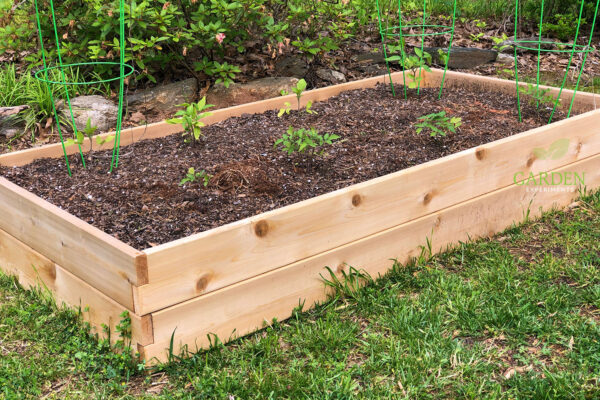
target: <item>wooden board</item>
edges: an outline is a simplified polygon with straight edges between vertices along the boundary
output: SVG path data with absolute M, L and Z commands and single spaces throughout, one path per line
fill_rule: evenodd
M 208 346 L 207 334 L 215 334 L 223 341 L 252 332 L 274 318 L 281 320 L 289 317 L 293 308 L 303 301 L 307 307 L 327 297 L 320 273 L 326 274 L 325 265 L 337 271 L 350 265 L 365 270 L 373 276 L 386 272 L 392 265 L 390 258 L 405 262 L 409 257 L 419 255 L 421 245 L 426 245 L 426 238 L 430 237 L 434 251 L 443 250 L 449 245 L 500 232 L 515 222 L 523 220 L 529 209 L 531 218 L 540 215 L 541 210 L 569 205 L 578 193 L 559 192 L 528 192 L 524 186 L 513 185 L 495 191 L 338 248 L 186 302 L 152 314 L 155 344 L 143 347 L 143 355 L 148 359 L 155 357 L 164 361 L 171 336 L 174 332 L 175 352 L 182 345 L 187 345 L 190 350 Z M 600 187 L 600 154 L 561 168 L 556 171 L 583 174 L 589 189 Z
M 0 269 L 10 275 L 15 275 L 22 286 L 26 288 L 39 288 L 44 291 L 49 290 L 53 295 L 58 305 L 65 304 L 70 307 L 81 310 L 83 319 L 89 322 L 93 329 L 92 332 L 104 336 L 102 325 L 107 325 L 111 330 L 111 339 L 117 340 L 119 336 L 114 327 L 120 322 L 120 314 L 124 311 L 129 311 L 132 323 L 132 333 L 134 344 L 147 345 L 153 343 L 153 336 L 150 316 L 141 317 L 119 304 L 45 257 L 35 251 L 4 231 L 0 230 Z
M 149 284 L 136 288 L 139 313 L 146 314 L 210 292 L 351 242 L 472 198 L 512 184 L 515 173 L 520 172 L 525 174 L 551 170 L 598 153 L 600 146 L 600 111 L 596 111 L 510 137 L 331 193 L 146 250 Z M 571 139 L 568 153 L 558 160 L 537 160 L 533 153 L 534 148 L 546 148 L 555 141 L 564 138 Z
M 120 241 L 12 183 L 0 176 L 0 228 L 39 253 L 62 267 L 127 308 L 134 310 L 132 285 L 140 285 L 147 282 L 145 255 Z
M 296 95 L 289 95 L 226 108 L 214 111 L 212 116 L 208 117 L 203 121 L 209 124 L 216 123 L 228 118 L 250 113 L 260 113 L 281 108 L 286 101 L 296 105 Z M 451 71 L 447 71 L 445 87 L 460 86 L 475 86 L 488 88 L 493 91 L 499 91 L 511 94 L 515 94 L 515 85 L 512 81 Z M 19 166 L 27 164 L 36 159 L 47 157 L 52 158 L 63 157 L 63 151 L 60 142 L 43 146 L 0 155 L 0 165 L 7 166 Z M 173 125 L 162 121 L 156 123 L 122 130 L 121 145 L 126 146 L 141 140 L 158 138 L 181 132 L 182 128 L 178 125 Z M 323 101 L 344 91 L 372 87 L 379 83 L 390 82 L 387 75 L 375 77 L 313 90 L 305 92 L 302 101 L 303 107 L 309 101 Z M 575 109 L 581 112 L 595 109 L 594 102 L 598 100 L 598 96 L 578 91 L 575 102 Z M 423 71 L 423 87 L 438 87 L 441 81 L 443 71 L 433 68 L 431 72 Z M 572 90 L 563 90 L 562 96 L 564 109 L 573 94 Z M 393 81 L 399 82 L 402 78 L 402 72 L 397 72 L 392 74 Z M 71 146 L 67 148 L 67 154 L 75 154 L 79 149 L 75 146 Z M 110 141 L 101 146 L 97 147 L 96 150 L 112 148 L 112 142 Z M 83 151 L 89 151 L 89 142 L 85 141 L 82 147 Z M 99 135 L 99 137 L 114 136 L 114 132 Z M 551 88 L 555 94 L 558 89 Z
M 208 125 L 216 123 L 232 117 L 240 116 L 244 114 L 260 113 L 271 110 L 281 109 L 287 101 L 296 106 L 297 102 L 295 94 L 245 104 L 212 111 L 212 115 L 202 120 Z M 0 155 L 0 165 L 7 166 L 19 166 L 27 164 L 37 159 L 46 157 L 51 158 L 64 157 L 61 143 L 56 143 L 43 146 Z M 143 126 L 127 129 L 123 131 L 121 139 L 121 146 L 127 146 L 138 141 L 163 137 L 184 131 L 180 125 L 169 124 L 163 121 Z M 313 90 L 305 92 L 300 105 L 305 106 L 308 101 L 323 101 L 342 92 L 350 90 L 373 87 L 378 83 L 386 80 L 388 76 L 380 76 Z M 102 146 L 95 146 L 94 150 L 99 150 L 112 148 L 114 142 L 110 141 Z M 67 148 L 67 154 L 74 154 L 78 152 L 78 146 L 71 146 Z M 82 146 L 83 152 L 88 152 L 90 144 L 87 139 Z M 101 137 L 114 136 L 114 132 L 97 135 Z
M 453 71 L 447 71 L 444 89 L 450 89 L 453 87 L 469 87 L 514 95 L 516 95 L 516 86 L 514 81 L 501 79 L 493 77 L 475 75 Z M 573 112 L 585 112 L 596 109 L 596 104 L 600 107 L 600 96 L 596 94 L 578 91 L 575 96 L 573 107 Z M 563 90 L 561 93 L 559 88 L 544 85 L 540 85 L 541 90 L 549 89 L 549 93 L 556 97 L 560 93 L 561 102 L 560 108 L 567 110 L 569 106 L 574 93 L 572 90 Z M 425 71 L 423 83 L 426 87 L 439 87 L 442 77 L 438 70 L 431 73 Z M 527 82 L 519 82 L 519 87 L 523 89 L 527 88 Z M 528 98 L 520 91 L 522 105 Z

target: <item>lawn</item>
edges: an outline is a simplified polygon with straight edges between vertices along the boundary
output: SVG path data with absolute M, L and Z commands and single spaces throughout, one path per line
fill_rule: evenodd
M 296 314 L 290 321 L 275 322 L 269 328 L 224 346 L 217 340 L 213 349 L 151 369 L 109 351 L 108 345 L 89 336 L 75 313 L 56 308 L 43 292 L 24 291 L 12 278 L 0 276 L 0 398 L 147 398 L 157 396 L 166 398 L 265 399 L 273 398 L 306 399 L 399 398 L 561 398 L 600 398 L 600 192 L 572 204 L 566 211 L 557 211 L 508 230 L 491 239 L 467 243 L 438 256 L 430 257 L 426 248 L 420 258 L 407 266 L 395 265 L 390 273 L 375 281 L 356 273 L 348 284 L 328 283 L 339 287 L 335 298 L 310 311 Z M 361 290 L 349 290 L 358 280 L 367 284 Z

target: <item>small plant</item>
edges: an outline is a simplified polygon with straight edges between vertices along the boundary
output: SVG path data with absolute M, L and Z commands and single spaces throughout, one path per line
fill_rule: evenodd
M 449 60 L 449 52 L 447 52 L 441 49 L 438 49 L 438 57 L 441 63 L 441 64 L 445 65 Z
M 405 70 L 407 70 L 412 79 L 409 81 L 407 86 L 412 89 L 418 88 L 422 79 L 422 75 L 416 71 L 422 69 L 428 72 L 432 71 L 428 68 L 432 61 L 432 57 L 428 52 L 422 51 L 418 48 L 414 48 L 415 55 L 408 55 L 404 49 L 404 43 L 403 41 L 397 46 L 389 46 L 391 52 L 400 51 L 402 55 L 395 55 L 387 58 L 387 62 L 403 62 Z
M 313 102 L 309 100 L 306 106 L 306 111 L 307 113 L 312 115 L 313 114 L 317 114 L 317 112 L 313 111 L 312 108 Z
M 307 83 L 304 79 L 300 79 L 297 84 L 296 87 L 292 88 L 293 93 L 295 93 L 297 97 L 298 108 L 298 112 L 300 109 L 300 103 L 303 92 L 305 91 L 307 87 Z
M 233 80 L 237 74 L 242 71 L 236 66 L 229 64 L 226 62 L 220 63 L 215 61 L 211 71 L 211 75 L 219 77 L 215 80 L 215 84 L 222 83 L 227 89 L 233 81 Z
M 203 111 L 214 106 L 206 103 L 206 97 L 204 97 L 197 103 L 184 103 L 177 106 L 185 108 L 179 111 L 174 115 L 177 118 L 169 119 L 165 122 L 172 124 L 180 124 L 183 126 L 184 132 L 182 136 L 186 137 L 185 142 L 192 141 L 196 142 L 200 140 L 200 137 L 204 137 L 201 130 L 205 125 L 201 120 L 206 117 L 213 114 L 212 113 Z
M 530 98 L 530 104 L 535 105 L 539 108 L 539 105 L 553 107 L 556 101 L 556 99 L 553 95 L 549 94 L 550 89 L 543 89 L 536 86 L 530 83 L 527 84 L 527 89 L 524 90 L 524 94 Z M 560 100 L 559 100 L 557 105 L 560 105 Z
M 501 52 L 506 49 L 512 47 L 509 45 L 503 45 L 502 43 L 506 42 L 508 40 L 508 36 L 504 33 L 499 37 L 492 36 L 491 39 L 494 43 L 493 47 L 496 51 Z
M 85 129 L 81 130 L 77 130 L 75 138 L 66 140 L 65 142 L 65 146 L 71 146 L 76 144 L 78 145 L 82 145 L 86 137 L 87 137 L 90 143 L 90 157 L 92 156 L 93 150 L 93 138 L 95 135 L 98 128 L 96 126 L 92 126 L 90 117 L 86 123 Z M 104 138 L 96 138 L 96 142 L 100 145 L 112 140 L 112 136 Z
M 551 34 L 561 40 L 568 40 L 572 39 L 575 35 L 578 26 L 577 21 L 577 16 L 572 14 L 555 14 L 553 18 L 554 23 L 544 22 L 542 26 L 542 32 L 546 34 Z M 585 18 L 582 18 L 581 25 L 585 25 L 587 22 Z
M 415 125 L 417 128 L 416 132 L 419 134 L 425 130 L 430 130 L 430 137 L 445 136 L 450 132 L 455 133 L 457 128 L 462 125 L 462 119 L 459 117 L 448 117 L 445 111 L 441 111 L 441 112 L 429 114 L 418 118 L 420 122 Z
M 478 33 L 476 34 L 470 34 L 471 41 L 478 42 L 483 38 L 484 34 L 485 33 Z
M 291 103 L 287 102 L 285 102 L 283 108 L 279 110 L 278 117 L 282 117 L 285 114 L 289 114 L 291 110 Z
M 325 152 L 324 147 L 333 144 L 340 136 L 333 134 L 320 135 L 315 128 L 307 129 L 295 129 L 290 126 L 287 131 L 274 144 L 274 148 L 279 148 L 290 156 L 297 153 L 303 153 L 308 150 L 309 155 L 308 166 L 308 170 L 310 170 L 312 166 L 312 161 L 315 156 L 322 156 Z
M 207 187 L 210 182 L 212 175 L 207 174 L 205 170 L 198 171 L 197 173 L 194 167 L 190 167 L 187 172 L 185 177 L 180 181 L 179 186 L 183 186 L 187 183 L 192 183 L 198 180 L 202 180 L 203 186 Z
M 483 29 L 487 27 L 487 23 L 478 19 L 477 19 L 473 21 L 478 28 Z

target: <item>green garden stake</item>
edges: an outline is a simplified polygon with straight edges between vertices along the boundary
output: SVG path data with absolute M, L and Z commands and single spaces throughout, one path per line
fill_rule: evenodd
M 420 37 L 421 41 L 420 45 L 419 66 L 417 94 L 420 94 L 424 52 L 424 45 L 425 37 L 432 36 L 449 35 L 450 37 L 438 99 L 442 96 L 444 84 L 450 56 L 450 52 L 455 32 L 455 27 L 457 4 L 456 0 L 453 1 L 452 25 L 436 25 L 427 23 L 427 0 L 423 0 L 423 16 L 421 24 L 403 24 L 402 17 L 402 0 L 397 0 L 397 9 L 392 9 L 392 1 L 388 4 L 387 9 L 382 9 L 380 0 L 376 0 L 377 11 L 379 28 L 388 75 L 390 79 L 390 84 L 393 95 L 396 96 L 396 94 L 391 72 L 388 40 L 391 38 L 397 40 L 401 49 L 399 58 L 402 66 L 403 81 L 404 87 L 404 97 L 407 98 L 406 72 L 404 55 L 405 37 Z M 390 27 L 390 21 L 395 20 L 395 14 L 397 10 L 398 23 Z M 420 31 L 420 33 L 404 33 L 411 30 Z M 399 60 L 397 55 L 395 59 Z
M 124 86 L 124 79 L 135 71 L 133 67 L 125 63 L 125 23 L 124 0 L 119 0 L 120 35 L 119 46 L 120 62 L 88 62 L 68 64 L 63 64 L 59 37 L 53 0 L 49 0 L 49 11 L 52 23 L 57 55 L 57 66 L 50 66 L 46 57 L 46 52 L 44 46 L 44 39 L 41 24 L 40 10 L 38 4 L 38 0 L 34 0 L 38 33 L 41 48 L 43 68 L 34 74 L 35 78 L 45 83 L 53 104 L 53 110 L 69 176 L 73 175 L 69 162 L 65 142 L 63 137 L 59 115 L 56 109 L 53 92 L 50 85 L 61 85 L 65 91 L 66 104 L 68 105 L 75 136 L 77 136 L 77 129 L 69 93 L 69 85 L 86 85 L 119 81 L 119 100 L 116 130 L 110 167 L 111 172 L 118 167 L 122 121 Z M 118 66 L 120 71 L 119 76 L 107 79 L 82 82 L 68 82 L 64 72 L 66 68 L 81 67 L 92 67 L 97 65 Z M 58 70 L 60 77 L 58 81 L 51 79 L 52 70 Z M 80 144 L 78 144 L 82 164 L 85 168 L 85 158 Z
M 541 52 L 570 53 L 568 62 L 557 97 L 554 103 L 553 108 L 548 123 L 551 123 L 564 89 L 573 60 L 575 54 L 579 53 L 583 54 L 583 60 L 578 72 L 578 76 L 577 81 L 568 111 L 567 118 L 570 117 L 574 101 L 585 66 L 588 54 L 596 50 L 591 47 L 592 37 L 595 26 L 600 0 L 596 0 L 595 12 L 587 45 L 583 45 L 577 44 L 580 34 L 582 18 L 586 0 L 581 0 L 577 24 L 573 43 L 559 43 L 556 48 L 542 48 L 542 44 L 548 44 L 555 45 L 555 43 L 542 40 L 543 26 L 543 20 L 545 1 L 541 0 L 541 6 L 539 26 L 539 31 L 537 40 L 518 39 L 518 18 L 519 0 L 515 0 L 514 58 L 515 62 L 515 73 L 517 102 L 519 121 L 522 121 L 522 116 L 520 98 L 520 91 L 518 69 L 518 49 L 536 51 L 537 55 L 536 89 L 539 93 L 540 79 L 540 66 Z

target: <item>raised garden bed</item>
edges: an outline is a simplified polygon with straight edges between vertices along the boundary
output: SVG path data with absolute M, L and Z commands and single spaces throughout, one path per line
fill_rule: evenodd
M 559 190 L 531 191 L 514 180 L 552 171 L 582 178 L 589 189 L 600 186 L 600 112 L 594 111 L 594 96 L 578 92 L 574 110 L 581 115 L 543 127 L 533 106 L 524 113 L 524 123 L 517 122 L 513 82 L 448 72 L 444 98 L 437 100 L 435 88 L 407 100 L 391 97 L 382 77 L 306 92 L 302 102 L 332 100 L 314 105 L 317 115 L 301 117 L 293 113 L 280 119 L 271 111 L 296 100 L 294 95 L 215 111 L 205 132 L 209 139 L 205 146 L 182 145 L 179 127 L 162 123 L 123 132 L 122 142 L 124 158 L 116 176 L 99 169 L 75 169 L 73 180 L 66 177 L 59 144 L 0 156 L 1 173 L 9 179 L 0 178 L 0 267 L 16 274 L 26 286 L 42 282 L 69 305 L 90 305 L 86 316 L 96 327 L 105 322 L 113 328 L 124 308 L 132 314 L 134 339 L 143 357 L 165 359 L 173 331 L 175 343 L 194 349 L 208 344 L 207 334 L 214 334 L 224 341 L 262 327 L 264 322 L 288 317 L 300 301 L 307 307 L 327 296 L 321 276 L 327 265 L 339 274 L 353 265 L 375 275 L 387 271 L 393 258 L 403 261 L 417 254 L 428 239 L 436 251 L 461 240 L 493 234 L 543 209 L 567 205 L 578 193 Z M 290 125 L 338 133 L 345 141 L 334 146 L 308 172 L 301 158 L 295 164 L 271 147 L 274 140 Z M 464 118 L 459 133 L 443 138 L 415 135 L 413 123 L 419 116 L 442 110 Z M 205 168 L 215 175 L 209 187 L 177 186 L 185 168 Z M 568 148 L 562 157 L 545 157 L 537 149 L 547 149 L 558 140 L 568 139 Z M 423 86 L 438 88 L 441 71 L 424 74 Z M 571 92 L 563 91 L 563 105 L 570 101 Z

